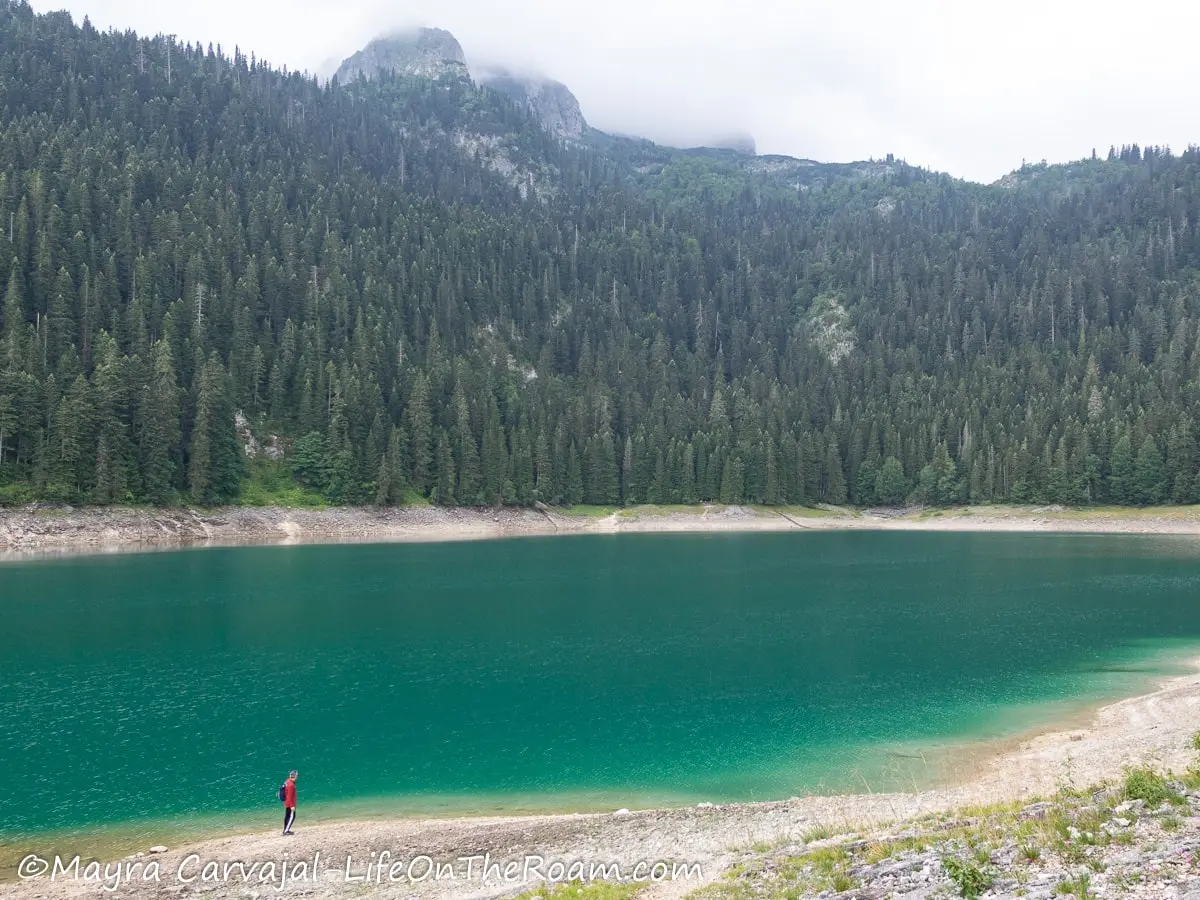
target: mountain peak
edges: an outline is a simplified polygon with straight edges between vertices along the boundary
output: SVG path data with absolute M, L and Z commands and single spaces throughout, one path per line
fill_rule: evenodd
M 463 49 L 452 33 L 440 28 L 423 27 L 394 33 L 374 39 L 366 47 L 344 60 L 335 74 L 341 84 L 361 76 L 370 78 L 380 71 L 391 71 L 408 76 L 437 78 L 447 74 L 470 77 Z M 527 73 L 517 73 L 503 66 L 486 65 L 475 67 L 475 79 L 480 84 L 501 93 L 530 110 L 545 129 L 560 138 L 579 139 L 587 127 L 577 99 L 567 86 L 558 81 Z
M 478 83 L 504 94 L 520 104 L 527 106 L 545 129 L 559 137 L 574 139 L 580 138 L 587 126 L 577 99 L 567 86 L 559 81 L 529 74 L 519 74 L 502 67 L 485 67 L 477 70 L 476 75 Z
M 466 76 L 467 72 L 465 55 L 456 38 L 444 29 L 422 27 L 393 33 L 373 40 L 364 48 L 343 61 L 336 74 L 339 82 L 345 83 L 361 75 L 370 78 L 380 71 L 393 71 L 401 75 L 434 78 L 447 74 Z

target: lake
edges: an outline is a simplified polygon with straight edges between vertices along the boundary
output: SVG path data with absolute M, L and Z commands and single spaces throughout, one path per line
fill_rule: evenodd
M 8 561 L 0 566 L 0 843 L 34 835 L 151 823 L 168 829 L 240 820 L 274 824 L 279 808 L 275 790 L 290 768 L 300 769 L 301 821 L 317 816 L 576 809 L 786 797 L 803 793 L 913 787 L 939 776 L 940 752 L 964 742 L 1013 734 L 1103 699 L 1142 690 L 1200 644 L 1200 543 L 1193 539 L 1120 536 L 831 532 L 803 534 L 593 536 L 454 543 L 226 548 Z

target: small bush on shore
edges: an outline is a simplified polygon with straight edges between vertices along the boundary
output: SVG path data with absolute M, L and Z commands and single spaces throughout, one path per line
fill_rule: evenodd
M 961 896 L 970 900 L 977 898 L 991 886 L 991 880 L 983 869 L 973 861 L 964 860 L 951 856 L 942 859 L 942 866 L 948 876 L 958 889 Z
M 34 497 L 33 493 L 28 485 L 18 483 L 0 486 L 0 507 L 25 505 L 32 502 Z
M 1126 775 L 1124 788 L 1126 798 L 1130 800 L 1142 800 L 1152 807 L 1156 807 L 1167 801 L 1174 803 L 1182 803 L 1182 798 L 1168 787 L 1166 779 L 1152 770 L 1147 768 L 1129 770 Z

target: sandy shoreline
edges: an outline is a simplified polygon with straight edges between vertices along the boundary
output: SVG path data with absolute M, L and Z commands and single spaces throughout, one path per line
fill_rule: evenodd
M 1044 797 L 1066 787 L 1081 789 L 1119 780 L 1126 766 L 1149 765 L 1161 771 L 1183 772 L 1195 758 L 1191 739 L 1200 724 L 1200 659 L 1187 675 L 1166 677 L 1149 693 L 1102 706 L 1077 728 L 1047 730 L 1009 741 L 1005 751 L 974 761 L 959 784 L 920 792 L 801 797 L 783 801 L 602 813 L 341 821 L 308 825 L 288 839 L 273 831 L 212 838 L 136 859 L 158 861 L 163 875 L 159 884 L 128 883 L 121 886 L 120 896 L 163 896 L 163 883 L 174 879 L 181 865 L 198 868 L 201 863 L 311 859 L 321 853 L 322 879 L 292 885 L 288 892 L 313 897 L 360 896 L 374 887 L 345 879 L 346 859 L 359 875 L 373 854 L 389 853 L 394 861 L 426 856 L 438 864 L 457 867 L 455 878 L 428 879 L 387 892 L 389 896 L 468 897 L 510 897 L 537 884 L 505 881 L 503 875 L 483 881 L 465 876 L 465 857 L 488 854 L 488 861 L 519 862 L 524 869 L 527 857 L 620 866 L 626 874 L 642 861 L 699 864 L 702 878 L 668 880 L 651 886 L 640 897 L 678 897 L 718 876 L 750 846 L 797 842 L 832 831 L 867 830 L 929 814 Z M 38 879 L 16 884 L 8 872 L 0 897 L 111 896 L 96 883 Z M 257 896 L 240 883 L 207 884 L 201 893 L 209 897 Z M 193 887 L 176 885 L 170 895 L 196 893 Z
M 966 507 L 935 511 L 728 507 L 710 505 L 693 507 L 639 507 L 574 514 L 554 509 L 434 507 L 293 509 L 274 507 L 232 507 L 215 509 L 73 508 L 36 507 L 0 509 L 0 556 L 73 552 L 113 552 L 159 548 L 246 545 L 290 545 L 308 543 L 453 541 L 552 535 L 670 533 L 793 532 L 839 530 L 1096 533 L 1200 535 L 1200 507 L 1169 507 L 1146 509 L 1065 509 L 1057 507 Z

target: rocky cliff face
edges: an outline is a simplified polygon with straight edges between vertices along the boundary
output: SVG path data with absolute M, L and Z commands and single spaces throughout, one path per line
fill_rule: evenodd
M 374 40 L 363 49 L 343 61 L 336 74 L 338 81 L 345 84 L 362 74 L 369 79 L 383 69 L 409 76 L 436 78 L 447 74 L 464 76 L 468 74 L 465 56 L 459 43 L 450 32 L 435 28 L 420 28 L 413 31 L 401 32 Z
M 520 76 L 503 69 L 492 69 L 480 70 L 477 74 L 479 83 L 505 94 L 515 101 L 528 107 L 544 128 L 557 136 L 570 139 L 577 139 L 581 137 L 586 126 L 578 101 L 566 85 L 553 80 L 529 76 Z
M 469 77 L 466 58 L 461 46 L 451 32 L 435 28 L 420 28 L 379 38 L 342 62 L 336 73 L 337 80 L 344 84 L 362 75 L 370 79 L 379 71 L 388 70 L 409 76 L 435 78 L 448 74 Z M 478 83 L 505 94 L 518 103 L 527 106 L 545 129 L 562 138 L 579 140 L 587 126 L 576 97 L 565 85 L 557 81 L 528 75 L 519 75 L 501 67 L 483 67 L 473 73 Z

